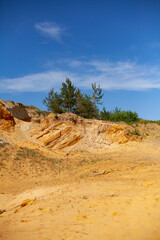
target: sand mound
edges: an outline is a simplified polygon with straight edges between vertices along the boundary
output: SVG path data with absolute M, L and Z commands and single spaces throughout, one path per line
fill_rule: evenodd
M 47 117 L 38 121 L 26 122 L 12 117 L 10 113 L 0 105 L 0 197 L 0 239 L 9 240 L 31 240 L 54 239 L 59 240 L 66 239 L 104 240 L 108 239 L 121 240 L 142 240 L 147 239 L 160 240 L 160 198 L 159 194 L 160 182 L 160 167 L 159 163 L 160 149 L 160 126 L 156 124 L 137 124 L 130 126 L 124 123 L 116 123 L 84 119 L 71 113 L 67 113 L 59 115 L 51 114 Z
M 78 150 L 93 151 L 98 151 L 102 149 L 106 149 L 110 147 L 114 143 L 122 144 L 126 143 L 130 141 L 140 141 L 142 138 L 142 136 L 132 134 L 134 128 L 125 124 L 118 124 L 109 122 L 105 122 L 98 120 L 88 120 L 71 113 L 65 113 L 60 115 L 50 114 L 44 119 L 40 125 L 38 125 L 30 131 L 31 136 L 45 146 L 50 149 L 55 150 L 74 151 Z
M 38 113 L 36 108 L 29 106 L 31 107 L 25 107 L 25 109 L 33 121 L 28 122 L 17 118 L 13 118 L 10 112 L 5 109 L 1 102 L 0 107 L 1 114 L 0 125 L 2 130 L 0 135 L 8 142 L 22 147 L 26 147 L 44 150 L 46 152 L 47 150 L 57 152 L 64 152 L 81 151 L 96 152 L 110 149 L 114 148 L 120 144 L 126 144 L 130 142 L 138 142 L 144 140 L 148 131 L 152 135 L 152 126 L 140 124 L 135 126 L 130 126 L 125 123 L 116 123 L 98 120 L 90 119 L 85 119 L 72 113 L 57 114 L 51 113 L 46 117 L 41 117 L 41 113 Z M 20 110 L 19 107 L 24 108 L 24 105 L 16 105 L 13 103 L 8 101 L 4 103 L 13 110 L 15 108 Z M 3 130 L 8 130 L 13 129 L 12 133 L 3 132 Z M 156 124 L 155 130 L 156 127 L 156 133 L 159 128 Z

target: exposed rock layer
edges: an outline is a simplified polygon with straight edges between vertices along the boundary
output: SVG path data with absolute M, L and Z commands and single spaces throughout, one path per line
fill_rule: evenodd
M 4 107 L 5 109 L 11 113 L 13 117 L 22 120 L 27 121 L 31 121 L 31 120 L 35 121 L 40 122 L 40 119 L 43 119 L 45 117 L 46 113 L 45 111 L 42 111 L 37 108 L 33 106 L 26 106 L 20 103 L 15 103 L 12 101 L 4 101 L 1 99 L 0 98 L 0 102 Z
M 97 120 L 88 120 L 71 113 L 67 113 L 58 115 L 58 119 L 55 114 L 49 114 L 42 122 L 42 124 L 37 126 L 30 131 L 32 137 L 39 141 L 45 146 L 50 149 L 55 150 L 64 150 L 68 151 L 73 150 L 98 151 L 104 149 L 109 148 L 111 144 L 115 143 L 122 144 L 126 143 L 129 141 L 139 141 L 143 138 L 137 135 L 133 135 L 129 132 L 133 129 L 126 124 L 118 124 L 110 122 L 106 122 Z
M 48 149 L 52 151 L 62 151 L 66 152 L 75 151 L 87 151 L 91 152 L 100 151 L 111 148 L 116 144 L 125 144 L 131 141 L 142 141 L 142 134 L 136 134 L 134 126 L 130 126 L 125 123 L 116 123 L 98 120 L 89 119 L 85 119 L 72 113 L 66 113 L 58 115 L 52 113 L 45 117 L 41 111 L 37 113 L 38 109 L 33 106 L 27 107 L 21 104 L 16 104 L 8 101 L 4 101 L 0 100 L 0 123 L 1 129 L 7 130 L 12 129 L 16 122 L 13 135 L 8 135 L 1 133 L 1 136 L 11 143 L 16 144 L 23 146 L 30 146 L 33 142 L 35 147 L 41 148 Z M 9 112 L 6 108 L 10 109 L 14 116 Z M 30 118 L 33 121 L 27 122 Z
M 4 130 L 9 130 L 14 127 L 15 123 L 14 119 L 10 112 L 5 109 L 4 107 L 0 102 L 0 128 Z

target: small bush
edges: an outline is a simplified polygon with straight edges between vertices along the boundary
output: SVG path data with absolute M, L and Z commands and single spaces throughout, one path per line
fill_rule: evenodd
M 123 121 L 128 123 L 132 123 L 137 122 L 139 121 L 138 114 L 136 112 L 128 111 L 122 111 L 116 107 L 115 110 L 111 111 L 110 112 L 105 110 L 105 108 L 103 108 L 103 110 L 100 114 L 101 121 L 102 120 L 109 120 L 114 122 L 118 122 Z
M 100 119 L 103 120 L 110 120 L 110 118 L 111 112 L 107 111 L 106 110 L 104 106 L 103 109 L 100 113 Z

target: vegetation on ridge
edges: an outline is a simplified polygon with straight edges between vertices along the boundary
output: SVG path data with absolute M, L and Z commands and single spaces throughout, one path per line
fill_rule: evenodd
M 61 91 L 59 95 L 57 92 L 55 92 L 53 88 L 49 90 L 48 96 L 43 100 L 43 104 L 47 107 L 47 110 L 54 113 L 59 114 L 67 112 L 71 112 L 88 119 L 97 119 L 113 121 L 117 122 L 122 121 L 124 121 L 128 123 L 135 122 L 139 121 L 138 115 L 136 112 L 128 111 L 122 111 L 116 107 L 115 110 L 111 111 L 106 111 L 106 110 L 105 106 L 101 112 L 97 106 L 102 104 L 101 100 L 104 94 L 102 94 L 102 90 L 99 84 L 97 87 L 96 83 L 92 83 L 92 88 L 93 92 L 92 96 L 82 93 L 78 87 L 78 89 L 74 86 L 69 78 L 66 78 L 66 81 L 62 83 Z
M 100 119 L 105 120 L 114 121 L 112 122 L 117 122 L 124 121 L 128 123 L 131 123 L 139 121 L 138 116 L 139 115 L 135 112 L 129 111 L 122 111 L 116 107 L 115 110 L 111 111 L 106 111 L 105 107 L 104 106 L 103 111 L 100 112 Z

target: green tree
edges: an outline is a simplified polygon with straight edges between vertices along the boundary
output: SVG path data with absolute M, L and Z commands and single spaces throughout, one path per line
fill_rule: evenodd
M 85 118 L 93 118 L 95 117 L 95 113 L 94 104 L 91 97 L 89 95 L 81 93 L 80 89 L 77 89 L 76 93 L 76 97 L 75 112 L 76 114 L 81 116 Z
M 103 107 L 102 111 L 100 113 L 100 119 L 103 120 L 110 120 L 110 116 L 111 114 L 108 110 L 107 112 L 105 107 Z
M 75 94 L 76 98 L 75 109 L 74 110 L 75 114 L 82 116 L 84 110 L 83 101 L 84 103 L 83 95 L 80 90 L 79 87 L 76 91 L 76 96 Z
M 62 83 L 61 93 L 62 103 L 63 107 L 65 111 L 72 112 L 74 111 L 74 107 L 76 102 L 76 87 L 74 86 L 69 78 L 66 78 L 66 81 Z
M 85 118 L 89 118 L 90 119 L 95 118 L 95 111 L 94 104 L 91 97 L 89 95 L 85 94 L 84 93 L 83 100 L 83 111 L 81 116 Z
M 96 86 L 98 85 L 94 82 L 93 84 L 92 82 L 92 87 L 93 91 L 94 91 L 92 96 L 94 104 L 95 113 L 96 119 L 98 116 L 98 110 L 99 112 L 98 107 L 97 105 L 100 104 L 104 103 L 101 101 L 101 100 L 104 94 L 102 94 L 102 88 L 101 90 L 100 85 Z
M 56 91 L 55 93 L 53 88 L 49 91 L 48 96 L 49 97 L 47 97 L 43 100 L 43 104 L 47 107 L 47 110 L 52 112 L 55 113 L 61 113 L 63 112 L 62 105 L 62 100 L 60 96 Z
M 56 91 L 55 93 L 53 88 L 49 91 L 48 96 L 43 100 L 43 104 L 47 106 L 48 111 L 50 111 L 56 113 L 62 113 L 68 111 L 75 113 L 83 117 L 92 119 L 93 118 L 97 118 L 99 111 L 97 105 L 102 103 L 100 102 L 101 98 L 103 97 L 102 90 L 100 86 L 96 87 L 96 83 L 92 84 L 92 87 L 94 91 L 93 95 L 91 98 L 89 95 L 81 93 L 80 89 L 76 89 L 76 87 L 74 86 L 69 78 L 66 78 L 66 81 L 62 83 L 61 91 L 59 95 Z

